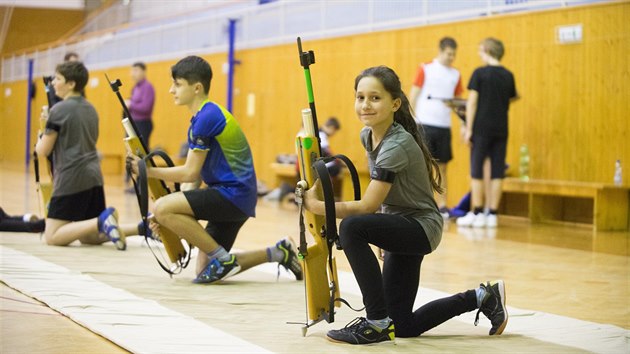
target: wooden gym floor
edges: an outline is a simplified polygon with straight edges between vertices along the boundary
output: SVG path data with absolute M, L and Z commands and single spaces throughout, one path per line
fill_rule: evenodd
M 473 327 L 471 322 L 453 320 L 417 339 L 397 340 L 397 347 L 387 347 L 386 352 L 424 351 L 429 352 L 487 351 L 494 352 L 579 352 L 585 349 L 540 338 L 547 332 L 553 332 L 554 320 L 541 320 L 540 329 L 530 337 L 520 330 L 519 323 L 531 314 L 543 313 L 563 316 L 581 325 L 588 322 L 589 329 L 614 325 L 625 345 L 617 346 L 615 352 L 628 352 L 630 321 L 630 232 L 593 232 L 586 227 L 535 225 L 515 218 L 500 218 L 500 227 L 494 230 L 459 229 L 451 222 L 445 230 L 442 243 L 435 253 L 425 258 L 421 274 L 421 287 L 451 294 L 475 287 L 482 281 L 503 278 L 506 282 L 509 306 L 524 310 L 513 313 L 504 336 L 493 338 L 486 336 L 487 328 Z M 282 353 L 307 352 L 319 353 L 380 352 L 382 347 L 358 348 L 331 344 L 323 339 L 326 330 L 342 326 L 357 315 L 346 308 L 339 309 L 335 324 L 319 324 L 310 329 L 307 338 L 302 338 L 298 326 L 286 325 L 285 321 L 299 321 L 303 319 L 302 285 L 283 277 L 276 283 L 275 269 L 268 268 L 244 273 L 227 282 L 227 286 L 195 286 L 190 283 L 194 266 L 172 280 L 156 266 L 148 250 L 137 242 L 131 242 L 127 252 L 116 252 L 111 244 L 99 247 L 48 247 L 34 234 L 0 233 L 1 263 L 8 268 L 8 257 L 18 251 L 68 269 L 77 274 L 86 274 L 109 286 L 126 290 L 139 298 L 154 300 L 168 309 L 176 311 L 271 352 Z M 44 304 L 2 283 L 0 302 L 0 353 L 60 353 L 79 352 L 112 353 L 127 351 L 109 339 L 97 334 Z M 288 234 L 297 238 L 297 212 L 293 206 L 259 201 L 258 217 L 247 222 L 234 246 L 239 249 L 252 249 L 269 245 Z M 22 166 L 0 165 L 0 205 L 9 213 L 38 212 L 38 204 L 32 176 L 25 176 Z M 122 176 L 106 176 L 107 203 L 118 208 L 122 223 L 139 220 L 135 196 L 123 193 Z M 342 276 L 341 293 L 358 306 L 361 297 L 350 289 L 351 278 L 344 284 Z M 350 269 L 342 253 L 337 253 L 339 270 L 347 276 Z

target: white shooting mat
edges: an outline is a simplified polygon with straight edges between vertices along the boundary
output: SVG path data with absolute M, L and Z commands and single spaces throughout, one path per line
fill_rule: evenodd
M 190 284 L 190 270 L 171 281 L 160 272 L 145 250 L 131 241 L 127 252 L 119 252 L 110 247 L 78 247 L 64 248 L 44 246 L 33 241 L 15 236 L 5 238 L 10 245 L 29 253 L 0 245 L 0 281 L 42 302 L 92 331 L 133 352 L 148 353 L 258 353 L 265 352 L 288 353 L 317 353 L 446 352 L 537 352 L 572 353 L 584 351 L 606 353 L 629 353 L 630 332 L 619 327 L 588 322 L 541 312 L 508 307 L 510 318 L 506 331 L 500 336 L 487 336 L 489 322 L 482 314 L 479 327 L 473 327 L 475 311 L 455 318 L 417 338 L 396 339 L 397 346 L 374 346 L 362 347 L 332 344 L 323 338 L 328 329 L 340 327 L 357 315 L 346 308 L 338 309 L 335 324 L 321 323 L 310 329 L 306 338 L 301 338 L 299 327 L 286 325 L 286 321 L 303 319 L 303 284 L 292 280 L 291 275 L 281 272 L 279 282 L 274 281 L 277 270 L 276 264 L 261 265 L 218 286 L 202 286 Z M 354 305 L 360 305 L 360 292 L 353 275 L 347 272 L 339 272 L 342 295 Z M 451 294 L 421 287 L 416 300 L 416 306 Z M 508 304 L 511 289 L 507 283 Z
M 538 311 L 521 309 L 508 306 L 508 324 L 504 334 L 517 335 L 528 337 L 562 346 L 567 346 L 597 353 L 630 353 L 630 331 L 613 325 L 595 323 Z M 342 296 L 349 294 L 357 296 L 361 296 L 360 290 L 353 274 L 346 272 L 338 272 L 339 280 L 341 286 Z M 428 302 L 453 295 L 429 288 L 420 287 L 415 302 L 414 309 Z M 468 324 L 474 323 L 476 310 L 453 318 L 456 320 Z M 481 313 L 478 326 L 490 331 L 491 325 Z M 276 268 L 271 264 L 265 264 L 256 268 L 271 273 L 276 272 Z M 509 284 L 506 284 L 506 296 L 509 300 Z M 290 277 L 284 273 L 282 276 Z
M 79 273 L 22 252 L 0 245 L 0 279 L 10 286 L 26 293 L 92 331 L 109 339 L 118 345 L 134 353 L 270 353 L 264 349 L 195 319 L 169 309 L 152 300 L 143 299 L 125 290 L 119 289 L 98 281 L 87 275 Z

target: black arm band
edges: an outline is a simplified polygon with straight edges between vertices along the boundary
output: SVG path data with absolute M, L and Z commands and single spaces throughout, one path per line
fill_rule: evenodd
M 60 125 L 53 123 L 49 121 L 48 121 L 45 128 L 48 130 L 53 130 L 59 133 L 61 128 Z
M 389 183 L 394 183 L 395 177 L 396 177 L 396 173 L 392 171 L 384 169 L 378 168 L 374 168 L 374 169 L 371 174 L 371 179 L 376 180 L 377 180 Z
M 210 147 L 211 139 L 212 138 L 201 136 L 193 136 L 192 139 L 193 144 L 197 145 L 198 146 L 208 148 Z

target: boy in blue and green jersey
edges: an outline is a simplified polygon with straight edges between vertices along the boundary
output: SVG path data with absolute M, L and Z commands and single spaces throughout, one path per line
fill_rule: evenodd
M 241 227 L 249 217 L 254 217 L 257 198 L 256 178 L 251 151 L 247 140 L 238 123 L 229 111 L 208 99 L 212 73 L 210 65 L 201 57 L 190 56 L 181 60 L 171 68 L 173 83 L 169 91 L 174 96 L 175 104 L 187 106 L 193 115 L 187 136 L 189 149 L 184 165 L 172 167 L 148 167 L 147 172 L 148 177 L 173 182 L 198 184 L 203 181 L 208 188 L 198 188 L 170 194 L 158 199 L 155 204 L 150 229 L 154 232 L 159 232 L 159 225 L 163 225 L 173 231 L 179 236 L 200 249 L 197 265 L 196 283 L 213 283 L 265 262 L 276 262 L 292 272 L 298 280 L 302 280 L 302 270 L 293 245 L 289 239 L 282 239 L 272 246 L 265 249 L 234 254 L 229 252 Z M 137 157 L 130 156 L 134 173 L 137 173 Z M 198 220 L 208 220 L 205 231 Z

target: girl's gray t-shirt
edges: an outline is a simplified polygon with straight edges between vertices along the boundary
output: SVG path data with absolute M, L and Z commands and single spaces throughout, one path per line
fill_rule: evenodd
M 103 179 L 96 147 L 99 132 L 98 125 L 98 116 L 96 110 L 85 98 L 72 96 L 54 105 L 50 112 L 46 127 L 45 135 L 56 131 L 58 135 L 53 150 L 53 197 L 73 194 L 103 185 Z
M 442 239 L 443 220 L 435 201 L 429 174 L 426 167 L 424 156 L 420 148 L 412 136 L 399 123 L 394 123 L 389 129 L 380 144 L 374 148 L 372 146 L 371 129 L 367 127 L 361 131 L 361 140 L 367 152 L 369 170 L 372 178 L 376 178 L 383 171 L 389 175 L 395 174 L 391 189 L 381 207 L 380 213 L 406 216 L 418 221 L 427 235 L 432 251 L 436 249 Z

